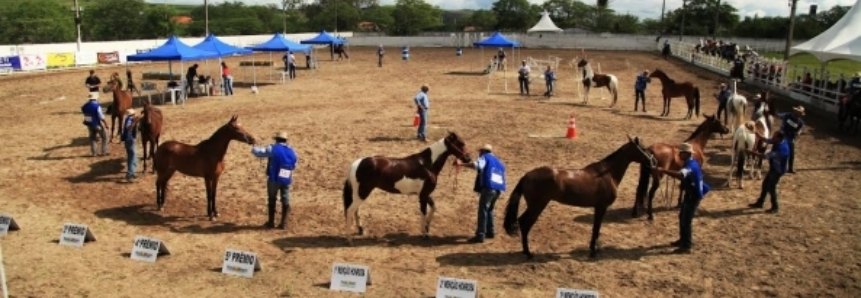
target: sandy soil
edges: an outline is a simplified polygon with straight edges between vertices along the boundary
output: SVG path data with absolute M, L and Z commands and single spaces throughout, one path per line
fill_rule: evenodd
M 638 69 L 662 68 L 677 80 L 693 81 L 704 89 L 703 112 L 714 113 L 717 104 L 712 97 L 718 77 L 648 53 L 590 52 L 590 58 L 621 80 L 619 106 L 612 110 L 596 91 L 588 107 L 575 104 L 574 70 L 566 64 L 580 51 L 523 50 L 522 57 L 562 56 L 558 82 L 559 96 L 543 103 L 516 95 L 514 72 L 507 73 L 509 94 L 504 94 L 501 74 L 494 75 L 491 95 L 486 92 L 487 76 L 446 74 L 482 70 L 490 56 L 471 49 L 458 58 L 452 49 L 414 48 L 409 63 L 392 54 L 382 69 L 377 67 L 373 49 L 352 49 L 353 62 L 322 61 L 319 71 L 300 70 L 297 81 L 262 86 L 257 96 L 244 86 L 232 97 L 191 98 L 186 106 L 162 106 L 166 120 L 162 141 L 173 139 L 191 143 L 202 141 L 235 114 L 249 131 L 264 140 L 277 130 L 287 130 L 301 160 L 292 194 L 293 210 L 288 231 L 259 229 L 265 218 L 264 163 L 250 155 L 248 144 L 232 143 L 226 155 L 227 168 L 219 186 L 219 222 L 206 220 L 203 180 L 176 174 L 164 213 L 155 211 L 154 175 L 145 173 L 137 184 L 124 183 L 125 157 L 121 144 L 111 144 L 110 156 L 91 159 L 79 108 L 85 101 L 84 70 L 0 79 L 0 102 L 9 109 L 1 115 L 3 144 L 0 174 L 0 212 L 12 214 L 23 229 L 2 239 L 11 297 L 354 297 L 348 293 L 330 292 L 328 286 L 333 261 L 369 265 L 374 280 L 367 297 L 433 297 L 438 275 L 478 280 L 482 297 L 552 297 L 557 287 L 597 290 L 604 297 L 861 297 L 861 246 L 858 229 L 861 151 L 857 142 L 834 132 L 834 121 L 810 114 L 808 132 L 799 139 L 798 173 L 781 180 L 781 214 L 771 215 L 745 208 L 758 195 L 760 182 L 748 180 L 746 189 L 717 189 L 703 202 L 695 222 L 695 253 L 674 256 L 666 245 L 677 237 L 677 214 L 658 194 L 659 211 L 654 222 L 629 217 L 639 170 L 632 164 L 602 229 L 603 252 L 597 260 L 587 259 L 592 210 L 550 204 L 529 237 L 537 260 L 525 262 L 519 239 L 503 235 L 478 246 L 464 242 L 474 232 L 477 195 L 471 192 L 473 174 L 444 168 L 435 197 L 438 207 L 430 241 L 420 240 L 418 198 L 375 192 L 361 210 L 367 234 L 352 247 L 345 246 L 340 186 L 351 161 L 372 154 L 400 156 L 417 152 L 427 145 L 414 140 L 412 98 L 422 82 L 431 84 L 430 136 L 434 141 L 443 137 L 448 127 L 460 133 L 471 149 L 490 142 L 508 168 L 508 181 L 517 181 L 525 171 L 544 165 L 579 169 L 605 156 L 626 142 L 625 133 L 641 137 L 646 144 L 683 141 L 703 119 L 683 121 L 684 105 L 677 98 L 670 118 L 659 118 L 659 82 L 648 87 L 648 113 L 633 113 L 633 80 Z M 226 247 L 258 252 L 265 268 L 250 279 L 222 275 L 219 268 Z M 706 173 L 709 184 L 721 186 L 729 168 L 729 139 L 716 136 L 708 143 Z M 136 234 L 163 239 L 174 253 L 148 265 L 128 258 Z M 64 222 L 87 223 L 99 239 L 79 250 L 55 244 Z M 578 140 L 562 139 L 570 113 L 577 115 Z M 133 67 L 135 72 L 167 69 L 166 63 Z M 251 82 L 251 73 L 234 67 L 238 82 Z M 498 202 L 496 223 L 500 227 L 507 194 Z M 98 69 L 103 80 L 119 67 Z M 543 93 L 543 83 L 532 87 Z

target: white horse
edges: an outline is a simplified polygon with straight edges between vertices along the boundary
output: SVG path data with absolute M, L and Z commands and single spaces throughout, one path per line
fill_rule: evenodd
M 618 89 L 617 91 L 618 81 L 617 77 L 611 74 L 595 74 L 586 58 L 582 58 L 578 63 L 577 66 L 583 70 L 582 82 L 585 89 L 583 104 L 588 104 L 588 95 L 591 88 L 594 87 L 599 88 L 606 87 L 613 96 L 613 103 L 609 106 L 612 108 L 616 104 L 618 97 Z
M 733 93 L 727 101 L 726 106 L 727 104 L 726 111 L 729 116 L 729 119 L 727 125 L 730 131 L 734 131 L 741 127 L 744 122 L 743 118 L 746 113 L 746 109 L 748 102 L 745 96 L 737 94 L 736 83 L 735 79 L 732 82 L 732 87 Z
M 744 170 L 749 169 L 750 179 L 762 179 L 762 159 L 755 156 L 749 157 L 746 150 L 754 150 L 758 152 L 764 152 L 766 147 L 764 140 L 757 138 L 755 132 L 759 132 L 764 136 L 770 136 L 767 120 L 765 116 L 766 105 L 763 104 L 755 114 L 760 116 L 754 121 L 749 121 L 743 125 L 737 128 L 733 135 L 732 144 L 732 153 L 730 170 L 728 176 L 725 186 L 730 188 L 733 175 L 733 171 L 735 171 L 739 182 L 739 188 L 744 189 L 743 178 L 742 178 Z

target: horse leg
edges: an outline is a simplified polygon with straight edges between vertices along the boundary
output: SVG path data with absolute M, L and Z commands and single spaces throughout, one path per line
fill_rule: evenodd
M 152 159 L 153 159 L 153 163 L 152 172 L 155 173 L 155 163 L 154 159 L 156 146 L 158 145 L 159 140 L 159 136 L 156 136 L 154 140 L 151 140 L 149 148 L 149 158 Z
M 164 211 L 164 206 L 168 192 L 169 186 L 169 181 L 175 173 L 175 170 L 169 169 L 164 172 L 159 174 L 156 180 L 157 196 L 157 203 L 158 211 Z
M 596 206 L 595 210 L 592 234 L 590 245 L 590 253 L 589 257 L 593 258 L 597 257 L 598 249 L 598 241 L 603 218 L 607 210 L 607 206 Z
M 518 223 L 520 227 L 523 252 L 530 261 L 535 256 L 530 251 L 528 245 L 528 234 L 540 215 L 546 207 L 549 202 L 549 199 L 543 199 L 530 205 L 529 197 L 526 197 L 527 207 L 523 214 L 518 218 Z
M 207 216 L 209 217 L 210 221 L 214 221 L 215 219 L 213 211 L 212 188 L 212 176 L 210 176 L 204 177 L 205 188 L 206 190 L 207 212 Z
M 147 166 L 147 162 L 146 161 L 148 156 L 147 143 L 147 138 L 146 136 L 142 136 L 141 140 L 142 144 L 142 149 L 143 153 L 142 162 L 143 169 L 142 173 L 146 173 Z
M 429 237 L 429 232 L 432 221 L 435 211 L 435 203 L 432 197 L 428 196 L 427 205 L 430 207 L 426 216 L 425 237 L 427 240 Z
M 728 174 L 724 187 L 731 188 L 731 183 L 733 176 L 733 170 L 734 172 L 733 166 L 736 165 L 737 154 L 738 154 L 736 149 L 734 145 L 733 147 L 731 157 L 731 161 Z
M 648 196 L 647 215 L 648 215 L 647 219 L 650 221 L 654 221 L 653 210 L 653 201 L 657 191 L 659 189 L 661 180 L 663 179 L 662 175 L 656 174 L 652 175 L 653 184 L 650 186 Z
M 216 176 L 212 178 L 211 185 L 211 190 L 212 210 L 214 218 L 218 218 L 219 217 L 219 213 L 217 210 L 216 198 L 217 196 L 217 187 L 219 179 L 219 175 L 216 175 Z M 210 219 L 213 221 L 216 219 Z

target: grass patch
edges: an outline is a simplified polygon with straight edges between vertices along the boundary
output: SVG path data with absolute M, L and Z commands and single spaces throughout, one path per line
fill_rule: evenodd
M 826 69 L 833 74 L 842 74 L 846 77 L 852 77 L 857 72 L 861 71 L 861 62 L 852 60 L 832 60 L 826 65 Z M 806 67 L 809 69 L 818 69 L 822 66 L 817 58 L 810 54 L 802 53 L 790 57 L 790 65 L 802 67 Z M 783 53 L 761 53 L 761 56 L 770 58 L 783 59 Z

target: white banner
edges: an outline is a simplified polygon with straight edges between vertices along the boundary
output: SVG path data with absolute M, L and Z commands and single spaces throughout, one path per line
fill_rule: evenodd
M 76 52 L 75 55 L 75 62 L 76 66 L 87 65 L 93 65 L 98 63 L 98 57 L 97 53 L 93 52 Z
M 25 55 L 20 55 L 21 69 L 25 71 L 38 70 L 43 70 L 47 68 L 47 54 L 27 54 Z

